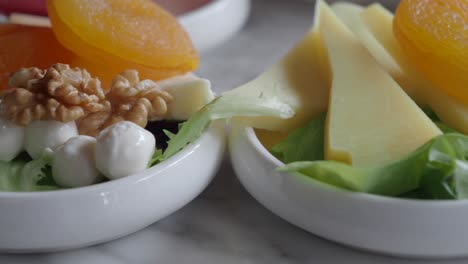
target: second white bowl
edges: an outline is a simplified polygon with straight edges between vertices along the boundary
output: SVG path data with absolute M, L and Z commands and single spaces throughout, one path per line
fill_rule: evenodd
M 248 127 L 233 126 L 230 138 L 230 154 L 234 169 L 238 177 L 249 193 L 267 208 L 287 221 L 321 237 L 354 247 L 392 255 L 418 257 L 429 257 L 434 258 L 468 256 L 468 200 L 453 201 L 428 201 L 393 198 L 341 190 L 307 177 L 291 174 L 277 172 L 276 168 L 284 164 L 266 150 L 257 138 L 253 129 Z

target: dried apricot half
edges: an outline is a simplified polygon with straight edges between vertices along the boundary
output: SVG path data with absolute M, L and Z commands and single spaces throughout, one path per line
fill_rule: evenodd
M 181 73 L 193 70 L 198 66 L 199 57 L 187 33 L 173 16 L 149 0 L 47 0 L 47 7 L 54 31 L 58 40 L 66 47 L 77 54 L 89 60 L 107 65 L 126 65 L 128 69 L 134 65 L 138 65 L 158 71 L 164 72 Z
M 74 55 L 60 44 L 56 39 L 53 32 L 50 28 L 43 28 L 19 25 L 5 24 L 0 26 L 0 89 L 4 89 L 7 87 L 9 75 L 20 68 L 31 67 L 38 67 L 45 68 L 52 64 L 59 62 L 64 63 L 68 63 L 73 59 Z
M 106 90 L 111 87 L 112 80 L 115 76 L 128 69 L 134 69 L 138 71 L 140 79 L 145 79 L 158 80 L 167 78 L 184 73 L 179 70 L 171 69 L 156 69 L 136 64 L 129 63 L 118 64 L 120 63 L 107 64 L 90 60 L 90 59 L 79 56 L 75 56 L 69 64 L 73 67 L 85 68 L 92 76 L 96 76 L 102 82 L 102 87 Z
M 465 104 L 468 104 L 468 0 L 402 0 L 399 5 L 395 14 L 393 27 L 395 35 L 399 42 L 406 56 L 415 68 L 436 86 L 450 96 Z

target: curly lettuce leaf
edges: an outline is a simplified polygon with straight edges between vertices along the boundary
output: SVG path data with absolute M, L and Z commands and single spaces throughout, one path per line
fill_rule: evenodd
M 187 121 L 182 124 L 177 134 L 170 136 L 167 148 L 162 155 L 158 157 L 158 161 L 163 161 L 174 155 L 188 144 L 198 139 L 203 132 L 213 120 L 222 119 L 228 119 L 237 116 L 268 116 L 281 118 L 285 119 L 293 116 L 294 112 L 290 106 L 282 102 L 277 97 L 247 97 L 235 95 L 226 95 L 217 98 L 190 117 Z
M 468 136 L 456 133 L 448 133 L 435 138 L 401 160 L 381 167 L 353 167 L 343 163 L 332 161 L 301 161 L 291 163 L 277 169 L 281 171 L 298 173 L 335 186 L 352 191 L 362 192 L 390 196 L 400 196 L 417 190 L 419 195 L 433 199 L 468 199 Z
M 157 164 L 161 161 L 162 161 L 163 157 L 163 150 L 161 149 L 156 148 L 154 153 L 150 161 L 149 162 L 147 167 L 149 168 Z
M 58 189 L 58 186 L 54 182 L 51 173 L 50 163 L 51 165 L 51 159 L 49 154 L 44 154 L 41 158 L 34 160 L 30 160 L 22 156 L 10 162 L 0 161 L 0 191 L 24 192 L 35 191 L 41 191 Z

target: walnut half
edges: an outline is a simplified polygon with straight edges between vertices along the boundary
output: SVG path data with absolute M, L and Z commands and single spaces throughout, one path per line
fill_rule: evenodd
M 95 136 L 103 129 L 113 124 L 124 120 L 133 122 L 141 127 L 145 127 L 150 119 L 154 119 L 158 117 L 163 117 L 167 111 L 167 104 L 173 100 L 172 96 L 166 92 L 161 90 L 159 86 L 154 81 L 148 80 L 144 80 L 140 81 L 137 70 L 127 70 L 122 73 L 113 79 L 111 90 L 105 97 L 109 100 L 112 106 L 110 111 L 101 111 L 90 114 L 78 121 L 78 127 L 81 134 Z
M 45 71 L 45 72 L 37 68 L 25 68 L 15 72 L 10 77 L 10 84 L 14 89 L 4 94 L 0 106 L 0 113 L 10 120 L 20 125 L 26 125 L 35 120 L 56 120 L 62 122 L 68 122 L 76 120 L 83 117 L 87 114 L 108 109 L 110 109 L 110 103 L 105 100 L 105 95 L 98 79 L 92 78 L 86 70 L 77 68 L 71 69 L 67 64 L 55 64 Z
M 80 134 L 95 136 L 103 129 L 113 124 L 124 120 L 133 122 L 142 127 L 146 126 L 148 121 L 164 117 L 168 109 L 167 104 L 174 100 L 170 94 L 161 90 L 155 81 L 147 80 L 140 81 L 137 70 L 127 70 L 114 78 L 110 91 L 106 95 L 98 79 L 92 78 L 86 70 L 77 68 L 71 69 L 67 64 L 56 64 L 44 71 L 37 68 L 25 68 L 15 72 L 10 77 L 10 85 L 15 88 L 2 95 L 0 102 L 0 115 L 20 125 L 27 125 L 35 120 L 54 120 L 62 122 L 76 121 Z

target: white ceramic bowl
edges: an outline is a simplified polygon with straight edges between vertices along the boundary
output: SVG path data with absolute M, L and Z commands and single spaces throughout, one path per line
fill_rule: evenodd
M 250 0 L 214 0 L 201 7 L 177 17 L 180 22 L 188 32 L 197 50 L 202 51 L 206 51 L 227 40 L 240 30 L 247 20 L 250 9 Z
M 0 252 L 47 252 L 82 247 L 104 242 L 130 234 L 151 224 L 181 208 L 197 196 L 208 184 L 217 171 L 222 159 L 224 150 L 224 129 L 222 125 L 217 124 L 211 126 L 199 139 L 169 159 L 140 173 L 116 180 L 82 188 L 44 192 L 17 193 L 9 192 L 0 192 Z
M 267 151 L 257 138 L 253 129 L 244 127 L 233 127 L 229 142 L 231 159 L 236 173 L 248 192 L 267 208 L 287 221 L 321 237 L 358 248 L 393 255 L 415 257 L 429 257 L 434 258 L 468 256 L 468 201 L 425 201 L 394 198 L 344 191 L 308 178 L 292 174 L 280 173 L 274 170 L 283 164 Z

